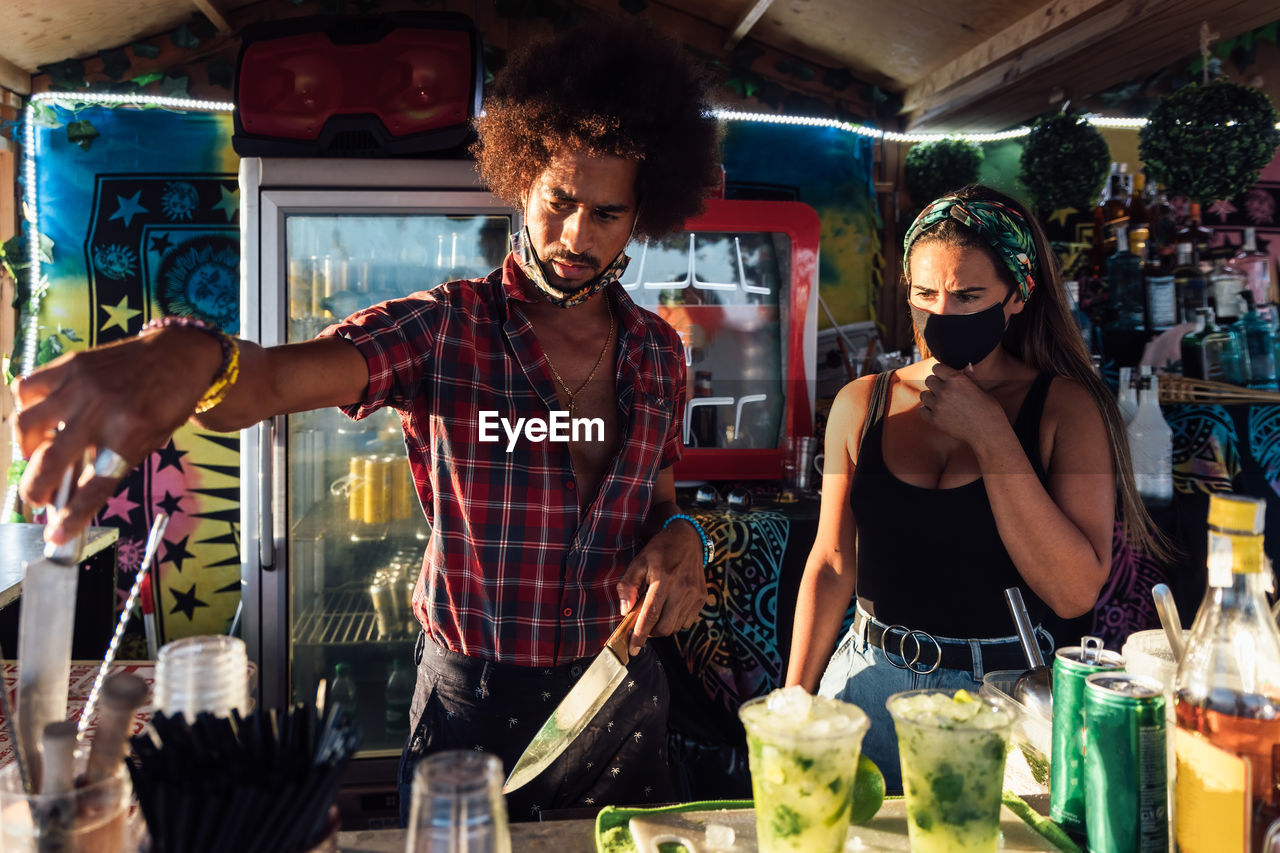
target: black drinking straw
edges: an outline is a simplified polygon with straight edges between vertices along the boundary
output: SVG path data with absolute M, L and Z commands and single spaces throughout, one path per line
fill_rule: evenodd
M 234 711 L 230 720 L 202 714 L 192 723 L 182 715 L 154 715 L 150 732 L 135 737 L 129 767 L 141 809 L 150 830 L 153 853 L 201 853 L 205 851 L 293 853 L 324 836 L 345 766 L 360 743 L 359 728 L 342 717 L 339 703 L 330 703 L 322 718 L 311 708 L 298 704 L 281 713 L 259 710 L 243 718 Z

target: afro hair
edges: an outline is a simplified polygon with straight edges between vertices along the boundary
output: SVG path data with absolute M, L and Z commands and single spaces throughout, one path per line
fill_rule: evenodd
M 704 197 L 721 182 L 718 121 L 707 112 L 704 73 L 679 45 L 643 26 L 597 17 L 539 42 L 528 44 L 514 52 L 485 95 L 484 114 L 475 121 L 479 139 L 472 147 L 482 179 L 496 195 L 516 207 L 558 153 L 567 149 L 597 156 L 614 156 L 639 162 L 636 190 L 640 203 L 636 234 L 658 239 L 702 211 Z

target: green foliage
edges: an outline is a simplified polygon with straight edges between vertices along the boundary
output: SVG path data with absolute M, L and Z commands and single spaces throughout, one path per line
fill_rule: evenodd
M 185 50 L 193 50 L 199 47 L 201 40 L 185 23 L 176 29 L 171 36 L 171 40 L 174 45 L 180 49 Z
M 68 123 L 66 127 L 67 136 L 69 141 L 87 151 L 100 134 L 89 120 L 79 120 Z
M 983 157 L 983 151 L 975 143 L 960 139 L 943 139 L 935 141 L 915 143 L 905 157 L 905 178 L 908 191 L 913 201 L 919 208 L 947 192 L 975 182 Z
M 1108 174 L 1110 159 L 1108 146 L 1100 133 L 1077 112 L 1060 112 L 1038 119 L 1032 126 L 1021 155 L 1019 180 L 1026 188 L 1037 213 L 1044 217 L 1062 208 L 1091 209 Z
M 816 71 L 813 66 L 790 58 L 785 58 L 777 61 L 775 64 L 776 69 L 780 72 L 796 78 L 802 81 L 813 81 L 816 77 Z
M 1280 117 L 1267 95 L 1255 89 L 1220 80 L 1208 85 L 1191 84 L 1160 100 L 1139 133 L 1139 151 L 1152 179 L 1163 184 L 1171 195 L 1182 196 L 1201 203 L 1233 197 L 1256 183 L 1260 172 L 1271 160 L 1280 144 L 1276 123 Z
M 110 80 L 120 80 L 131 65 L 131 61 L 123 47 L 102 51 L 98 54 L 103 63 L 103 72 Z

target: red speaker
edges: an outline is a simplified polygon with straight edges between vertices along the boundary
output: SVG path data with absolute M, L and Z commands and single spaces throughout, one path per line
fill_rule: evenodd
M 470 139 L 470 122 L 480 107 L 483 76 L 483 51 L 480 36 L 472 21 L 459 13 L 405 13 L 353 18 L 319 16 L 271 22 L 246 28 L 239 55 L 236 79 L 233 148 L 241 156 L 332 156 L 397 157 L 453 149 Z

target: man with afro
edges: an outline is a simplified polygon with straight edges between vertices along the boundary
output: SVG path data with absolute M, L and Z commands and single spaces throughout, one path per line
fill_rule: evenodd
M 685 50 L 640 26 L 599 18 L 516 50 L 486 95 L 473 152 L 483 181 L 521 213 L 523 228 L 503 265 L 483 279 L 449 282 L 359 311 L 307 342 L 268 348 L 176 322 L 124 342 L 74 354 L 20 381 L 17 434 L 29 463 L 21 491 L 35 505 L 48 503 L 61 473 L 87 449 L 109 449 L 135 464 L 191 417 L 208 430 L 238 430 L 276 415 L 336 405 L 356 419 L 389 405 L 399 412 L 415 484 L 432 531 L 413 601 L 423 631 L 414 653 L 419 673 L 399 779 L 404 807 L 414 765 L 424 755 L 444 749 L 482 749 L 500 756 L 507 772 L 628 611 L 638 610 L 627 679 L 570 749 L 533 781 L 508 795 L 513 820 L 536 818 L 540 809 L 662 801 L 671 797 L 665 752 L 668 693 L 665 675 L 646 640 L 693 624 L 705 599 L 709 549 L 704 533 L 676 504 L 672 466 L 679 458 L 686 375 L 681 340 L 663 320 L 634 304 L 619 283 L 631 238 L 662 236 L 696 214 L 719 179 L 717 124 L 708 114 L 701 77 Z M 596 425 L 564 442 L 484 437 L 485 417 L 550 421 L 557 411 Z M 84 483 L 48 535 L 59 542 L 86 524 L 124 473 L 105 469 Z

